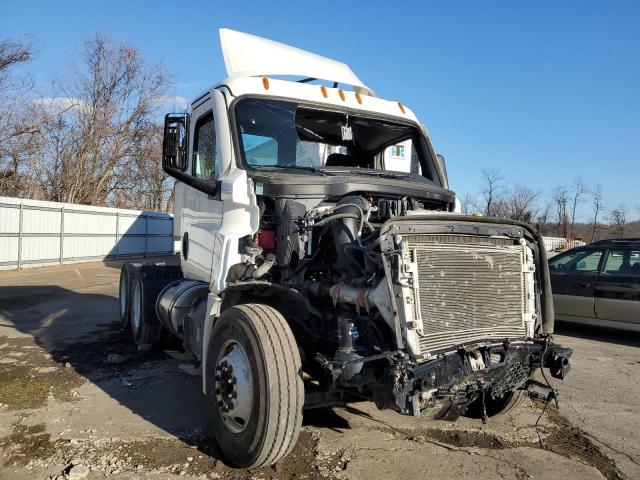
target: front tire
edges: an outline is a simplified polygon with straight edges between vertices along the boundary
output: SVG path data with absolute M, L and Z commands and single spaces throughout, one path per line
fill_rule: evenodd
M 215 324 L 207 353 L 206 368 L 206 394 L 213 432 L 219 446 L 229 461 L 238 467 L 251 468 L 274 464 L 288 454 L 296 443 L 302 423 L 302 409 L 304 401 L 304 388 L 301 376 L 301 362 L 295 339 L 287 322 L 277 310 L 269 306 L 257 304 L 234 306 L 224 311 Z

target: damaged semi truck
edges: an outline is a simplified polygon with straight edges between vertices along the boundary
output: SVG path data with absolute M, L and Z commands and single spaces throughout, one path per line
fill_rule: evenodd
M 250 468 L 277 462 L 293 449 L 301 426 L 303 409 L 340 404 L 356 398 L 373 401 L 380 409 L 453 420 L 462 415 L 492 416 L 512 409 L 527 392 L 550 399 L 556 395 L 546 376 L 565 378 L 572 350 L 553 343 L 554 316 L 548 268 L 541 237 L 529 224 L 459 214 L 454 192 L 450 191 L 443 157 L 436 154 L 426 130 L 406 105 L 380 98 L 343 63 L 252 35 L 223 29 L 220 34 L 228 78 L 200 95 L 187 112 L 165 116 L 162 168 L 175 179 L 174 240 L 180 244 L 181 266 L 131 263 L 122 266 L 120 289 L 121 318 L 141 347 L 160 343 L 167 334 L 177 337 L 202 365 L 202 384 L 213 434 L 230 463 Z M 534 371 L 541 370 L 545 383 L 533 380 Z

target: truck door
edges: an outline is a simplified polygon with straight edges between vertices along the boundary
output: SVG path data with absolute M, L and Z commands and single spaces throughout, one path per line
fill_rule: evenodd
M 601 249 L 589 249 L 585 250 L 574 250 L 550 259 L 550 269 L 554 299 L 554 306 L 556 313 L 560 316 L 595 318 L 594 297 L 594 291 L 603 252 Z
M 188 185 L 181 184 L 175 195 L 181 194 L 182 256 L 182 267 L 185 277 L 209 282 L 211 278 L 214 236 L 219 229 L 222 221 L 223 205 L 219 195 L 212 196 Z M 190 133 L 191 142 L 188 168 L 186 173 L 200 180 L 215 183 L 219 176 L 219 159 L 215 121 L 216 114 L 212 97 L 209 93 L 204 99 L 199 99 L 192 110 Z
M 598 278 L 595 291 L 595 311 L 598 319 L 625 322 L 640 323 L 640 250 L 633 250 L 629 248 L 619 248 L 608 250 L 602 273 Z

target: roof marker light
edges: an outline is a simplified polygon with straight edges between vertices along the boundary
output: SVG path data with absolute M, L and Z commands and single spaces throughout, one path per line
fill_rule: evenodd
M 320 89 L 322 94 L 324 98 L 328 98 L 328 95 L 327 90 L 325 86 L 320 86 Z
M 269 80 L 267 76 L 263 76 L 265 77 L 262 77 L 262 82 L 265 89 L 266 90 L 270 89 L 269 88 Z
M 361 104 L 362 104 L 362 98 L 359 92 L 356 92 L 355 95 L 355 97 L 358 103 Z
M 400 109 L 403 114 L 406 113 L 404 105 L 402 103 L 398 102 L 399 109 Z
M 346 99 L 344 91 L 341 89 L 339 89 L 338 92 L 340 97 L 342 101 L 345 101 Z

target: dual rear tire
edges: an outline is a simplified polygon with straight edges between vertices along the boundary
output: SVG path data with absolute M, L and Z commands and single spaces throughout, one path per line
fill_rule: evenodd
M 155 310 L 149 313 L 150 302 L 144 298 L 142 280 L 140 273 L 140 268 L 141 264 L 131 263 L 123 263 L 121 270 L 119 288 L 119 303 L 120 323 L 123 330 L 130 326 L 133 338 L 138 347 L 142 349 L 148 348 L 160 342 L 162 338 L 162 328 L 155 315 Z M 150 304 L 155 305 L 155 301 Z

